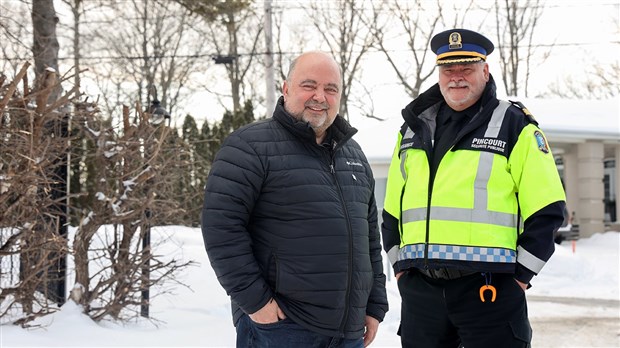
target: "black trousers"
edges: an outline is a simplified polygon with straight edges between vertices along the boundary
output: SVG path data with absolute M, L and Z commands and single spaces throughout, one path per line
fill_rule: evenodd
M 527 314 L 527 306 L 524 292 L 510 274 L 485 274 L 478 273 L 451 280 L 432 279 L 413 270 L 403 274 L 397 282 L 402 300 L 400 335 L 403 348 L 417 347 L 430 348 L 455 348 L 459 347 L 474 348 L 500 347 L 505 348 L 523 348 L 530 347 L 532 333 Z M 480 288 L 487 283 L 496 288 L 496 300 L 491 303 L 491 291 L 484 291 L 485 303 L 480 300 Z

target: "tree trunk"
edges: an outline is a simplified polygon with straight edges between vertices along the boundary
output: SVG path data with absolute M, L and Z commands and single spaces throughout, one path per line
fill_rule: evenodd
M 53 0 L 32 0 L 32 7 L 33 37 L 33 55 L 35 62 L 35 72 L 36 80 L 40 81 L 44 75 L 46 69 L 51 68 L 58 73 L 58 57 L 59 45 L 56 34 L 56 26 L 58 22 L 58 18 L 55 11 Z M 58 100 L 63 88 L 59 85 L 54 88 L 47 101 L 48 104 Z
M 33 56 L 35 61 L 36 89 L 41 90 L 47 85 L 51 88 L 47 97 L 37 101 L 37 112 L 43 121 L 46 117 L 47 107 L 59 99 L 63 90 L 59 82 L 58 61 L 59 45 L 56 34 L 56 27 L 58 20 L 52 0 L 32 0 L 33 42 Z M 52 242 L 58 237 L 65 239 L 67 235 L 67 206 L 66 202 L 67 192 L 67 152 L 61 152 L 50 169 L 52 181 L 50 196 L 56 203 L 50 209 L 44 212 L 49 220 L 43 227 Z M 50 263 L 47 273 L 47 295 L 49 299 L 61 305 L 65 302 L 65 295 L 66 256 L 62 247 L 58 245 L 58 249 L 50 250 L 47 257 Z M 64 116 L 53 121 L 50 125 L 50 130 L 55 138 L 68 138 L 68 111 L 59 110 Z

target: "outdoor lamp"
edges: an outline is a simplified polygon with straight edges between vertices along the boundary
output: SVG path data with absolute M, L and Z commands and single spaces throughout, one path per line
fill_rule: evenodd
M 215 64 L 232 64 L 236 59 L 236 57 L 234 56 L 230 56 L 216 55 L 218 56 L 213 56 L 212 58 Z
M 168 125 L 170 125 L 171 116 L 166 109 L 162 107 L 160 101 L 156 99 L 154 99 L 149 109 L 149 113 L 151 114 L 150 123 L 155 126 L 159 125 L 166 119 L 168 119 Z

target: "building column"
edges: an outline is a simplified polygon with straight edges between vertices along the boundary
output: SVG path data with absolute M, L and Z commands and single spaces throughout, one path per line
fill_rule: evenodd
M 598 141 L 588 141 L 584 143 L 579 143 L 577 148 L 578 166 L 578 205 L 576 213 L 577 221 L 580 227 L 580 237 L 588 237 L 596 233 L 605 232 L 604 221 L 604 165 L 603 161 L 604 151 L 604 146 L 602 142 Z
M 571 149 L 566 151 L 562 156 L 564 166 L 563 175 L 563 181 L 565 189 L 567 201 L 567 209 L 571 215 L 578 210 L 579 193 L 578 190 L 579 185 L 578 168 L 578 160 L 576 151 L 576 147 L 571 147 Z M 572 223 L 577 223 L 577 221 L 573 221 Z
M 620 145 L 616 145 L 615 148 L 615 183 L 615 188 L 614 193 L 615 191 L 616 213 L 616 222 L 615 220 L 616 225 L 620 224 Z

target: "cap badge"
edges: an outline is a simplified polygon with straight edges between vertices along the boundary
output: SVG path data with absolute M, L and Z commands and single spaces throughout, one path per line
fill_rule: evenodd
M 449 49 L 461 49 L 462 47 L 462 41 L 460 33 L 456 32 L 454 32 L 450 34 L 449 39 Z

